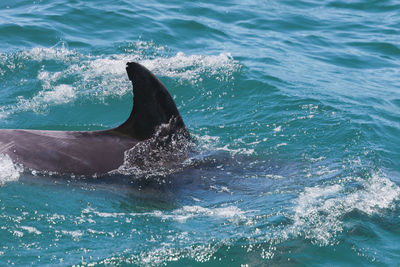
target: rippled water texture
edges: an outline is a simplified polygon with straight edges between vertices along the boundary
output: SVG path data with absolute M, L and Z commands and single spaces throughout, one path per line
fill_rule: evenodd
M 339 0 L 327 1 L 224 1 L 202 2 L 162 1 L 1 0 L 0 5 L 0 127 L 63 130 L 97 130 L 117 126 L 129 115 L 132 105 L 132 88 L 124 70 L 126 61 L 137 61 L 152 70 L 168 88 L 196 142 L 195 152 L 176 169 L 154 174 L 151 168 L 132 179 L 120 174 L 107 179 L 77 179 L 73 177 L 41 176 L 14 164 L 7 155 L 0 155 L 0 265 L 84 265 L 196 266 L 351 265 L 396 265 L 400 260 L 400 186 L 400 81 L 400 4 L 396 1 Z

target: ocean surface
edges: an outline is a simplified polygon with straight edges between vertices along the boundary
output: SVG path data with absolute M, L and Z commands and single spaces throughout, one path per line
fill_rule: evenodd
M 125 71 L 126 61 L 137 61 L 153 71 L 169 89 L 195 142 L 195 146 L 187 159 L 166 169 L 149 168 L 129 175 L 117 174 L 107 178 L 59 177 L 55 174 L 41 175 L 13 163 L 7 155 L 0 155 L 0 265 L 81 266 L 127 265 L 156 266 L 396 266 L 400 261 L 400 2 L 392 0 L 206 1 L 114 0 L 0 0 L 0 128 L 63 130 L 99 130 L 117 126 L 127 118 L 132 108 L 132 88 Z

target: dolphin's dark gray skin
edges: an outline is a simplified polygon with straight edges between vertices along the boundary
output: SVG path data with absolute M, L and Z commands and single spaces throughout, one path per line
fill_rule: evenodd
M 143 66 L 135 62 L 127 63 L 126 69 L 133 86 L 134 101 L 132 111 L 128 119 L 121 125 L 112 129 L 100 131 L 53 131 L 5 129 L 0 130 L 0 154 L 6 154 L 16 163 L 21 164 L 26 168 L 42 172 L 55 172 L 59 174 L 90 175 L 102 175 L 116 169 L 124 163 L 124 152 L 141 142 L 152 137 L 159 126 L 169 123 L 170 132 L 178 132 L 189 135 L 175 104 L 167 90 L 156 76 Z

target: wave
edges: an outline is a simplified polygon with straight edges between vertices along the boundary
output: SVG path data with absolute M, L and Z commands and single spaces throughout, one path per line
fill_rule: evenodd
M 51 106 L 73 103 L 77 99 L 96 99 L 104 102 L 107 97 L 120 97 L 131 92 L 131 86 L 126 74 L 125 66 L 128 61 L 135 61 L 142 64 L 159 76 L 177 79 L 181 82 L 200 83 L 204 75 L 219 80 L 228 80 L 233 78 L 233 73 L 240 68 L 238 62 L 228 53 L 222 53 L 218 55 L 187 55 L 181 52 L 171 55 L 158 54 L 150 56 L 146 55 L 156 49 L 163 51 L 164 47 L 157 47 L 152 43 L 138 42 L 132 45 L 136 49 L 126 49 L 127 53 L 104 55 L 88 55 L 66 48 L 64 44 L 49 48 L 36 48 L 12 53 L 0 54 L 0 80 L 16 79 L 15 84 L 10 86 L 18 88 L 21 84 L 26 84 L 27 80 L 39 82 L 39 88 L 27 88 L 31 92 L 38 90 L 32 97 L 18 96 L 14 103 L 4 106 L 0 112 L 0 117 L 4 119 L 12 114 L 27 111 L 42 112 L 47 110 Z M 22 69 L 29 69 L 28 77 L 22 77 Z
M 390 209 L 394 208 L 395 201 L 399 199 L 400 195 L 400 187 L 395 184 L 382 173 L 375 173 L 368 179 L 356 178 L 354 179 L 350 177 L 348 179 L 359 184 L 355 189 L 350 189 L 344 185 L 338 184 L 324 186 L 306 187 L 294 202 L 293 214 L 288 217 L 293 220 L 293 224 L 284 231 L 284 236 L 302 236 L 320 245 L 327 245 L 336 243 L 335 237 L 344 230 L 344 226 L 343 217 L 351 212 L 356 211 L 363 213 L 369 216 L 380 213 L 383 209 Z

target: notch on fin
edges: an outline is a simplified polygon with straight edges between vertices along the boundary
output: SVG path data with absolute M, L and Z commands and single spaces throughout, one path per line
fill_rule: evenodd
M 144 140 L 150 138 L 154 134 L 157 127 L 162 124 L 173 123 L 173 130 L 177 130 L 181 129 L 187 131 L 182 118 L 172 98 L 167 90 L 158 78 L 153 73 L 143 66 L 135 62 L 128 62 L 126 68 L 129 79 L 132 81 L 134 98 L 133 101 L 133 108 L 128 120 L 113 130 L 117 132 L 140 140 Z

